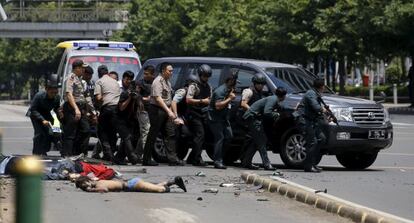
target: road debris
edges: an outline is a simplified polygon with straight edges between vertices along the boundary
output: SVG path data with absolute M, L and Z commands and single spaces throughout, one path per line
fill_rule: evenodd
M 212 193 L 217 194 L 219 190 L 215 188 L 209 188 L 202 191 L 204 193 Z
M 196 173 L 195 176 L 202 177 L 206 177 L 206 174 L 204 172 L 200 171 Z
M 258 198 L 257 201 L 270 201 L 268 199 L 264 198 Z
M 197 199 L 198 201 L 202 201 L 204 199 L 202 197 L 198 197 Z
M 234 187 L 234 184 L 232 183 L 222 183 L 218 186 L 223 187 Z
M 234 192 L 234 196 L 236 197 L 240 196 L 240 192 L 239 191 L 235 191 L 237 192 Z
M 255 192 L 256 193 L 262 193 L 266 191 L 264 189 L 260 189 Z
M 321 192 L 326 193 L 327 193 L 327 189 L 326 188 L 323 190 L 315 190 L 315 193 L 323 193 Z

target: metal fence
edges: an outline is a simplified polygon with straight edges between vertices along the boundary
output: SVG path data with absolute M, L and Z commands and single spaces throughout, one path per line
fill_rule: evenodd
M 12 8 L 7 10 L 8 20 L 10 22 L 126 22 L 128 19 L 128 11 L 124 10 L 106 9 L 91 8 L 73 9 L 49 9 L 41 8 L 43 9 L 35 8 Z

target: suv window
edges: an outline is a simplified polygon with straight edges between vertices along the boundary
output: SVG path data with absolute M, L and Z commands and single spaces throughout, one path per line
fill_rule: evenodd
M 209 64 L 212 70 L 212 75 L 209 79 L 209 83 L 213 89 L 218 87 L 220 82 L 220 77 L 223 72 L 224 66 L 225 65 L 219 64 Z M 197 68 L 202 64 L 189 64 L 188 70 L 187 73 L 188 74 L 187 76 L 191 74 L 194 75 L 198 75 L 197 72 Z
M 266 71 L 273 74 L 275 77 L 285 82 L 291 86 L 295 91 L 299 92 L 306 91 L 312 88 L 312 83 L 313 79 L 314 78 L 305 76 L 306 74 L 301 71 L 301 70 L 294 68 L 267 68 Z
M 241 90 L 247 88 L 251 86 L 252 84 L 251 80 L 254 75 L 255 77 L 255 73 L 258 73 L 254 70 L 249 68 L 243 67 L 240 68 L 235 66 L 232 66 L 229 68 L 234 69 L 238 69 L 238 81 L 237 86 L 236 84 L 237 89 Z

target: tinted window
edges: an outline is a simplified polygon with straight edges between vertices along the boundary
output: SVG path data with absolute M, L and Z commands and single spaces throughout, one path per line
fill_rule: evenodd
M 271 78 L 274 82 L 278 79 L 279 79 L 284 82 L 290 86 L 288 89 L 291 89 L 296 92 L 302 92 L 311 89 L 314 77 L 311 77 L 299 69 L 295 68 L 266 68 L 266 71 L 271 74 L 277 78 Z M 276 86 L 281 85 L 280 81 L 279 83 L 275 83 Z
M 241 88 L 243 89 L 248 87 L 252 85 L 252 81 L 251 83 L 252 78 L 256 72 L 252 69 L 248 68 L 238 68 L 233 66 L 232 69 L 238 69 L 238 79 L 237 88 Z

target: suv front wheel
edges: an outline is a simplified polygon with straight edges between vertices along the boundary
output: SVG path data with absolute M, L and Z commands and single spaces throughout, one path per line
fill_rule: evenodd
M 340 164 L 341 164 L 345 167 L 351 169 L 363 169 L 367 168 L 373 164 L 377 158 L 378 152 L 371 153 L 351 152 L 346 152 L 348 153 L 340 154 L 336 155 L 336 157 Z
M 283 139 L 280 149 L 280 156 L 286 166 L 290 168 L 303 168 L 303 163 L 306 157 L 306 152 L 305 143 L 306 145 L 305 137 L 300 133 L 296 131 L 292 131 L 284 136 Z M 320 155 L 317 160 L 316 164 L 317 164 L 321 161 L 322 157 L 322 155 Z

